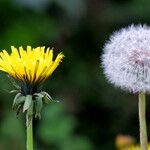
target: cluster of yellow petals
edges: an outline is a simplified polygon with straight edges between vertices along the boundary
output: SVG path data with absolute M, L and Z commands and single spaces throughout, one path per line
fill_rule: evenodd
M 1 53 L 0 51 L 0 70 L 1 70 L 7 73 L 14 78 L 23 82 L 30 84 L 40 83 L 48 78 L 53 72 L 57 67 L 62 60 L 63 56 L 64 57 L 63 53 L 59 53 L 54 61 L 53 60 L 53 49 L 42 47 L 32 48 L 31 46 L 27 46 L 27 48 L 25 51 L 22 46 L 18 49 L 13 46 L 11 48 L 12 51 L 11 54 L 7 54 L 9 53 L 5 50 L 4 49 Z
M 141 150 L 140 145 L 139 144 L 135 144 L 135 138 L 131 136 L 127 135 L 118 135 L 116 138 L 116 146 L 118 150 Z M 150 150 L 150 142 L 148 145 L 148 150 Z

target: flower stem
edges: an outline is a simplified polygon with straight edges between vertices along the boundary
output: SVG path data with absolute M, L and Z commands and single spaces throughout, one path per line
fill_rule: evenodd
M 33 150 L 33 134 L 32 121 L 33 123 L 32 118 L 30 118 L 30 121 L 28 125 L 27 123 L 27 150 Z M 27 117 L 27 119 L 28 119 L 28 118 Z M 28 123 L 28 120 L 27 121 Z
M 146 102 L 145 93 L 141 92 L 140 94 L 139 92 L 139 117 L 140 131 L 140 138 L 141 150 L 148 150 L 148 143 L 147 134 L 146 119 Z

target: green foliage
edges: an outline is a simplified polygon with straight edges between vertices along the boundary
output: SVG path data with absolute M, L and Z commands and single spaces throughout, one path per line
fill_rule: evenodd
M 74 134 L 74 130 L 76 122 L 75 123 L 75 118 L 72 116 L 65 114 L 65 110 L 63 106 L 62 105 L 54 104 L 56 105 L 51 105 L 45 108 L 43 113 L 41 123 L 38 128 L 38 135 L 45 144 L 45 145 L 54 146 L 56 149 L 61 150 L 71 150 L 69 149 L 76 150 L 90 150 L 92 149 L 92 145 L 89 140 L 83 136 L 78 136 Z
M 15 119 L 17 118 L 13 116 L 15 115 L 10 111 L 8 111 L 7 114 L 5 114 L 3 122 L 1 123 L 0 134 L 1 132 L 0 141 L 0 149 L 3 150 L 10 150 L 8 149 L 14 150 L 18 149 L 23 150 L 25 146 L 25 140 L 24 142 L 25 135 L 24 135 L 25 130 L 24 125 L 23 125 L 21 120 L 19 119 Z

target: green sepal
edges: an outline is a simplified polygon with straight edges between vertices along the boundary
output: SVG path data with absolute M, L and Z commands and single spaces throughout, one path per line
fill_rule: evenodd
M 32 100 L 30 106 L 27 110 L 27 114 L 29 118 L 30 117 L 33 115 L 33 102 Z
M 54 100 L 52 98 L 47 92 L 43 91 L 41 92 L 40 92 L 43 96 L 47 96 L 49 99 Z
M 32 96 L 31 95 L 27 95 L 25 99 L 25 102 L 23 106 L 23 111 L 24 113 L 27 109 L 28 110 L 32 103 Z
M 8 93 L 12 94 L 10 93 L 18 93 L 20 91 L 18 90 L 12 90 Z
M 30 123 L 32 119 L 33 115 L 33 108 L 34 104 L 32 100 L 30 106 L 27 110 L 26 118 L 27 117 L 28 118 L 26 123 L 27 127 Z
M 21 104 L 17 106 L 16 110 L 17 112 L 17 116 L 18 116 L 22 109 L 22 105 Z
M 51 96 L 46 92 L 42 91 L 43 92 L 39 92 L 43 95 L 43 101 L 47 104 L 48 104 L 52 102 L 58 102 L 54 100 L 53 100 Z
M 43 105 L 42 97 L 36 97 L 35 102 L 35 118 L 38 118 L 36 117 L 41 118 L 41 115 L 40 115 Z
M 16 94 L 15 99 L 14 97 L 13 107 L 12 107 L 15 111 L 16 109 L 17 115 L 21 112 L 26 112 L 27 121 L 26 124 L 29 125 L 33 116 L 40 119 L 41 117 L 41 112 L 43 105 L 44 102 L 48 104 L 51 102 L 59 102 L 52 99 L 52 97 L 46 92 L 42 91 L 39 93 L 35 93 L 32 95 L 27 95 L 25 96 L 20 93 L 20 92 Z M 11 91 L 11 93 L 20 91 L 18 90 L 15 90 Z
M 33 94 L 35 97 L 39 97 L 43 98 L 44 95 L 40 93 L 35 93 Z
M 36 113 L 35 116 L 35 118 L 41 119 L 41 113 Z
M 14 99 L 12 107 L 14 107 L 14 105 L 15 105 L 18 98 L 22 96 L 22 94 L 21 93 L 17 93 Z
M 22 95 L 18 97 L 15 101 L 15 102 L 12 107 L 14 111 L 15 109 L 16 111 L 16 109 L 19 105 L 24 103 L 25 101 L 25 96 L 22 96 Z
M 32 120 L 32 116 L 28 116 L 26 113 L 26 126 L 28 127 L 30 124 Z

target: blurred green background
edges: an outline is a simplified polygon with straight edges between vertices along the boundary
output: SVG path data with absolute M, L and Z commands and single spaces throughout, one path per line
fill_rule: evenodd
M 55 99 L 61 102 L 58 104 L 52 104 L 43 108 L 42 113 L 42 120 L 34 120 L 34 143 L 35 150 L 115 150 L 115 139 L 118 134 L 127 134 L 135 137 L 137 142 L 139 141 L 138 113 L 137 104 L 137 95 L 133 95 L 115 88 L 106 81 L 100 63 L 100 57 L 102 50 L 104 44 L 112 32 L 133 23 L 137 24 L 142 23 L 150 24 L 150 0 L 59 0 L 0 0 L 0 49 L 6 49 L 9 51 L 11 45 L 17 46 L 23 46 L 30 45 L 34 47 L 39 46 L 54 47 L 56 53 L 63 51 L 66 57 L 54 73 L 43 86 L 43 90 L 47 91 Z M 0 73 L 0 150 L 25 150 L 25 138 L 26 140 L 25 120 L 22 115 L 17 118 L 11 107 L 14 95 L 8 93 L 13 87 L 4 73 Z M 148 132 L 150 135 L 150 98 L 148 98 L 147 105 L 147 116 Z

